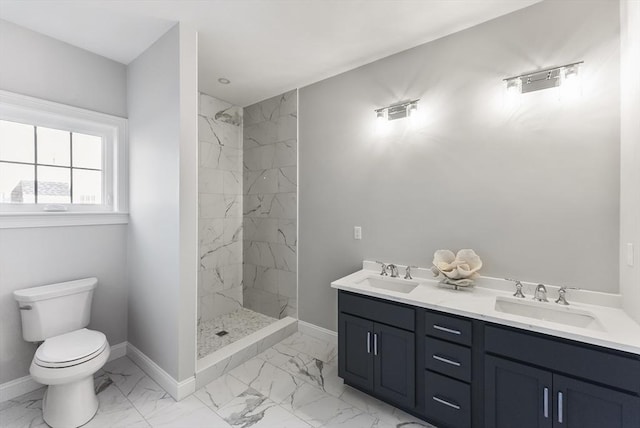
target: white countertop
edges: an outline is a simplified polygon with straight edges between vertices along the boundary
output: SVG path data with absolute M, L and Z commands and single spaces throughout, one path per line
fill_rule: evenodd
M 620 295 L 576 290 L 570 290 L 567 294 L 568 308 L 588 311 L 600 321 L 604 331 L 591 330 L 497 311 L 495 308 L 496 296 L 511 297 L 515 289 L 510 282 L 489 278 L 479 278 L 475 287 L 455 289 L 439 284 L 439 279 L 434 279 L 429 269 L 413 269 L 413 281 L 420 283 L 415 289 L 408 293 L 397 292 L 366 285 L 359 281 L 369 276 L 379 275 L 380 271 L 379 265 L 373 262 L 365 261 L 361 270 L 332 282 L 330 287 L 342 290 L 402 303 L 495 323 L 632 353 L 640 356 L 640 326 L 620 308 Z M 557 295 L 557 287 L 547 285 L 549 302 L 539 305 L 551 305 L 555 308 L 559 306 L 553 302 Z M 531 301 L 533 285 L 523 282 L 526 299 Z M 404 266 L 400 266 L 400 272 L 404 273 Z

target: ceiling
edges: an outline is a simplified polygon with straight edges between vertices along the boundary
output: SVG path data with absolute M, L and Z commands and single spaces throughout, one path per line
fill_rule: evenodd
M 241 106 L 245 106 L 294 88 L 309 84 L 536 3 L 541 0 L 154 0 L 0 0 L 0 18 L 4 19 L 127 65 L 177 22 L 186 23 L 199 32 L 199 86 L 201 91 Z M 232 84 L 223 85 L 217 81 L 220 77 L 228 78 Z

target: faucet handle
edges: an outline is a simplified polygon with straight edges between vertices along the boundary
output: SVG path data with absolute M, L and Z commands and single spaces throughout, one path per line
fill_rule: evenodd
M 516 291 L 513 295 L 514 297 L 521 298 L 525 298 L 525 296 L 522 291 L 523 286 L 520 280 L 505 278 L 505 280 L 514 282 L 515 283 Z
M 566 291 L 569 290 L 576 290 L 580 289 L 576 287 L 571 287 L 561 286 L 558 291 L 558 297 L 555 301 L 555 303 L 563 305 L 569 305 L 569 304 L 566 299 Z
M 386 269 L 391 271 L 391 277 L 394 278 L 398 276 L 398 270 L 396 265 L 392 263 L 391 263 L 386 266 Z
M 388 275 L 387 270 L 387 266 L 385 263 L 378 261 L 375 262 L 381 265 L 381 270 L 380 275 L 382 276 L 386 276 Z
M 406 270 L 405 274 L 404 279 L 409 279 L 407 280 L 413 279 L 411 275 L 411 269 L 414 268 L 418 269 L 418 266 L 411 265 L 409 266 L 410 265 L 406 266 Z

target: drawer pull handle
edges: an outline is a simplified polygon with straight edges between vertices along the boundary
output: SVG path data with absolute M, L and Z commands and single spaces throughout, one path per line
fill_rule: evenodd
M 548 398 L 549 393 L 549 389 L 546 387 L 544 388 L 543 397 L 543 409 L 544 417 L 547 418 L 549 417 L 549 396 Z
M 441 362 L 459 367 L 461 366 L 461 363 L 456 361 L 451 360 L 447 358 L 439 356 L 434 354 L 432 357 L 434 359 Z
M 434 329 L 448 333 L 454 334 L 456 335 L 460 335 L 462 334 L 461 331 L 445 327 L 435 324 L 433 326 Z
M 558 392 L 558 423 L 562 424 L 563 422 L 563 394 L 562 392 Z
M 455 409 L 458 410 L 462 409 L 461 408 L 460 406 L 456 404 L 440 398 L 436 396 L 432 396 L 432 399 L 437 402 L 439 403 Z
M 367 332 L 367 354 L 370 354 L 371 352 L 371 332 Z

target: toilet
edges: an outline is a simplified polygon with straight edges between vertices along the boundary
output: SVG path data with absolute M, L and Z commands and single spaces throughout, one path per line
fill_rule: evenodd
M 85 328 L 89 323 L 93 293 L 97 285 L 97 278 L 87 278 L 78 280 L 18 290 L 13 293 L 18 303 L 22 321 L 22 332 L 24 340 L 31 342 L 45 341 L 37 348 L 30 366 L 30 374 L 35 381 L 48 386 L 44 396 L 42 405 L 44 421 L 53 428 L 79 427 L 92 419 L 98 408 L 98 401 L 95 393 L 93 376 L 106 362 L 110 354 L 110 347 L 103 333 Z

